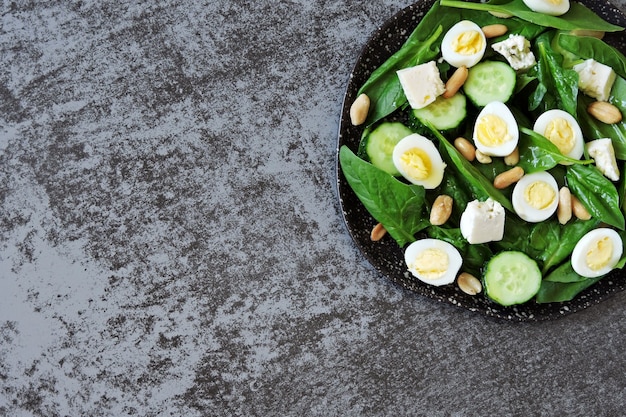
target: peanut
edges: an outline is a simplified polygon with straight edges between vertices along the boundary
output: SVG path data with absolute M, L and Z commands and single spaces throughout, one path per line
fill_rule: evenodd
M 443 94 L 442 93 L 443 98 L 449 98 L 455 95 L 464 84 L 468 76 L 468 69 L 465 65 L 457 68 L 450 78 L 448 80 L 445 85 L 445 90 Z
M 622 115 L 619 109 L 614 105 L 608 102 L 602 101 L 597 101 L 590 104 L 587 108 L 587 112 L 595 118 L 601 122 L 608 124 L 614 124 L 620 122 L 622 119 Z
M 466 272 L 462 272 L 457 279 L 457 284 L 460 289 L 465 293 L 469 295 L 476 295 L 482 291 L 482 285 L 480 281 L 473 275 Z
M 518 164 L 520 159 L 519 153 L 519 149 L 516 147 L 512 153 L 504 157 L 504 161 L 507 166 L 514 166 Z
M 383 238 L 387 231 L 381 223 L 377 223 L 373 228 L 371 232 L 370 237 L 372 241 L 378 241 Z
M 572 208 L 572 212 L 576 218 L 580 219 L 581 220 L 589 220 L 591 217 L 591 215 L 586 208 L 575 195 L 571 195 Z
M 559 191 L 559 200 L 557 208 L 557 217 L 560 224 L 566 224 L 572 217 L 572 197 L 569 188 L 563 186 Z
M 489 25 L 482 27 L 482 30 L 484 34 L 485 38 L 489 39 L 504 35 L 508 31 L 508 27 L 506 25 L 502 24 L 491 24 L 493 25 Z
M 356 126 L 360 125 L 366 121 L 369 110 L 370 104 L 370 100 L 368 96 L 363 93 L 357 97 L 351 106 L 350 111 L 350 116 L 352 124 Z
M 449 218 L 452 212 L 453 199 L 447 195 L 443 194 L 438 196 L 435 200 L 431 209 L 430 216 L 430 220 L 431 224 L 436 225 L 443 225 Z
M 510 169 L 501 173 L 494 178 L 493 184 L 495 188 L 500 189 L 504 189 L 520 180 L 524 174 L 524 170 L 519 166 Z
M 482 164 L 488 164 L 492 162 L 492 158 L 488 155 L 485 154 L 478 150 L 475 151 L 476 160 Z
M 458 137 L 454 142 L 455 147 L 464 158 L 471 162 L 475 159 L 476 155 L 476 150 L 474 145 L 468 140 L 462 137 Z

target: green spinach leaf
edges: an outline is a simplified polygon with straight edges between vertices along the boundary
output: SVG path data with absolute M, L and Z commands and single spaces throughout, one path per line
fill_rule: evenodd
M 537 56 L 537 63 L 529 72 L 530 75 L 536 75 L 538 81 L 538 85 L 534 93 L 531 94 L 529 100 L 529 110 L 543 112 L 551 109 L 558 108 L 568 112 L 575 117 L 576 115 L 578 88 L 578 75 L 574 70 L 568 69 L 564 69 L 562 66 L 563 57 L 552 49 L 551 44 L 551 37 L 552 33 L 544 33 L 537 38 L 535 45 Z
M 520 137 L 518 145 L 520 156 L 520 161 L 518 165 L 524 169 L 525 173 L 529 173 L 550 170 L 562 162 L 566 162 L 572 164 L 588 164 L 593 163 L 593 160 L 578 160 L 564 156 L 555 145 L 546 138 L 530 129 L 520 127 Z
M 585 6 L 577 2 L 571 2 L 569 11 L 565 14 L 561 16 L 551 16 L 541 13 L 534 12 L 525 5 L 522 0 L 514 0 L 507 3 L 493 2 L 481 3 L 477 2 L 453 0 L 441 0 L 440 5 L 445 6 L 462 8 L 509 14 L 537 25 L 565 30 L 591 30 L 607 32 L 614 32 L 623 30 L 623 28 L 605 21 Z
M 342 171 L 352 189 L 368 211 L 378 222 L 382 223 L 387 231 L 396 241 L 401 248 L 408 243 L 415 241 L 415 234 L 430 224 L 424 214 L 425 190 L 419 186 L 411 186 L 404 183 L 356 156 L 345 144 L 340 149 L 339 157 Z
M 603 277 L 591 278 L 582 277 L 575 272 L 571 266 L 571 262 L 567 261 L 542 280 L 541 286 L 535 298 L 537 303 L 567 302 L 571 300 L 584 290 L 599 281 Z
M 555 36 L 555 40 L 561 48 L 583 59 L 592 59 L 610 67 L 618 74 L 622 77 L 626 77 L 626 57 L 620 51 L 604 42 L 603 40 L 588 36 L 580 36 L 564 33 L 559 33 Z
M 566 177 L 567 184 L 572 192 L 583 204 L 588 209 L 592 216 L 610 225 L 623 230 L 625 226 L 624 216 L 621 210 L 618 192 L 614 184 L 601 173 L 598 169 L 593 166 L 579 165 L 572 165 L 567 168 Z

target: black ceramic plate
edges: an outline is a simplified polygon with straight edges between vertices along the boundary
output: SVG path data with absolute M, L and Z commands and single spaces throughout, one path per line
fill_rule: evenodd
M 339 198 L 346 225 L 355 243 L 372 265 L 383 275 L 403 288 L 436 300 L 490 316 L 508 320 L 523 321 L 535 321 L 553 319 L 581 310 L 602 301 L 626 287 L 626 278 L 621 271 L 613 273 L 589 288 L 570 302 L 543 304 L 532 302 L 512 307 L 504 307 L 491 302 L 482 295 L 470 296 L 463 293 L 454 285 L 439 287 L 426 285 L 406 272 L 402 249 L 388 236 L 377 242 L 370 241 L 370 232 L 375 222 L 360 202 L 347 183 L 339 166 L 337 153 L 337 180 Z M 374 33 L 363 49 L 350 77 L 344 99 L 339 130 L 337 151 L 344 144 L 356 152 L 363 127 L 355 127 L 350 124 L 349 110 L 358 90 L 372 72 L 401 47 L 420 20 L 433 4 L 433 0 L 423 0 L 404 9 L 391 18 Z M 626 28 L 626 18 L 620 10 L 604 0 L 581 2 L 609 22 Z M 623 52 L 626 51 L 626 37 L 621 33 L 608 35 L 603 39 Z

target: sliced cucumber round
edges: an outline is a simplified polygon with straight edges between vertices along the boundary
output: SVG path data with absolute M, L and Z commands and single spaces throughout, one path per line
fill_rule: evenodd
M 483 278 L 484 291 L 486 296 L 500 305 L 507 306 L 524 303 L 528 301 L 537 294 L 541 285 L 542 275 L 540 270 L 536 262 L 523 252 L 515 251 L 504 251 L 496 255 L 490 259 L 486 266 Z
M 463 86 L 463 90 L 472 103 L 479 107 L 483 107 L 494 101 L 499 101 L 505 103 L 511 98 L 514 92 L 516 81 L 516 74 L 514 69 L 506 63 L 499 61 L 483 61 L 469 69 L 468 76 Z
M 446 131 L 458 128 L 465 118 L 467 114 L 466 107 L 466 98 L 462 93 L 458 93 L 448 99 L 440 96 L 432 103 L 425 107 L 420 109 L 412 109 L 413 115 L 422 125 L 428 122 L 439 131 Z

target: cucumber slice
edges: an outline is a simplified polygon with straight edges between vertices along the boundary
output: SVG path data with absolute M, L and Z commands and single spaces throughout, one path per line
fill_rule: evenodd
M 535 296 L 540 289 L 542 278 L 541 272 L 536 262 L 523 252 L 513 251 L 505 251 L 493 256 L 487 264 L 483 278 L 484 291 L 486 296 L 500 305 L 507 306 L 525 303 Z
M 401 175 L 393 163 L 392 156 L 394 147 L 400 140 L 414 132 L 403 124 L 399 122 L 383 122 L 373 130 L 364 138 L 365 142 L 365 151 L 371 163 L 378 168 L 392 175 L 397 176 Z
M 512 97 L 515 87 L 516 79 L 516 74 L 512 67 L 505 63 L 500 61 L 483 61 L 469 69 L 468 76 L 463 86 L 463 90 L 472 103 L 479 107 L 483 107 L 489 103 L 495 101 L 499 101 L 505 103 Z
M 419 109 L 414 109 L 412 112 L 414 117 L 422 124 L 429 122 L 438 130 L 443 131 L 448 131 L 458 128 L 465 118 L 467 114 L 466 107 L 466 97 L 462 94 L 458 93 L 447 99 L 440 95 L 434 102 L 423 108 Z

